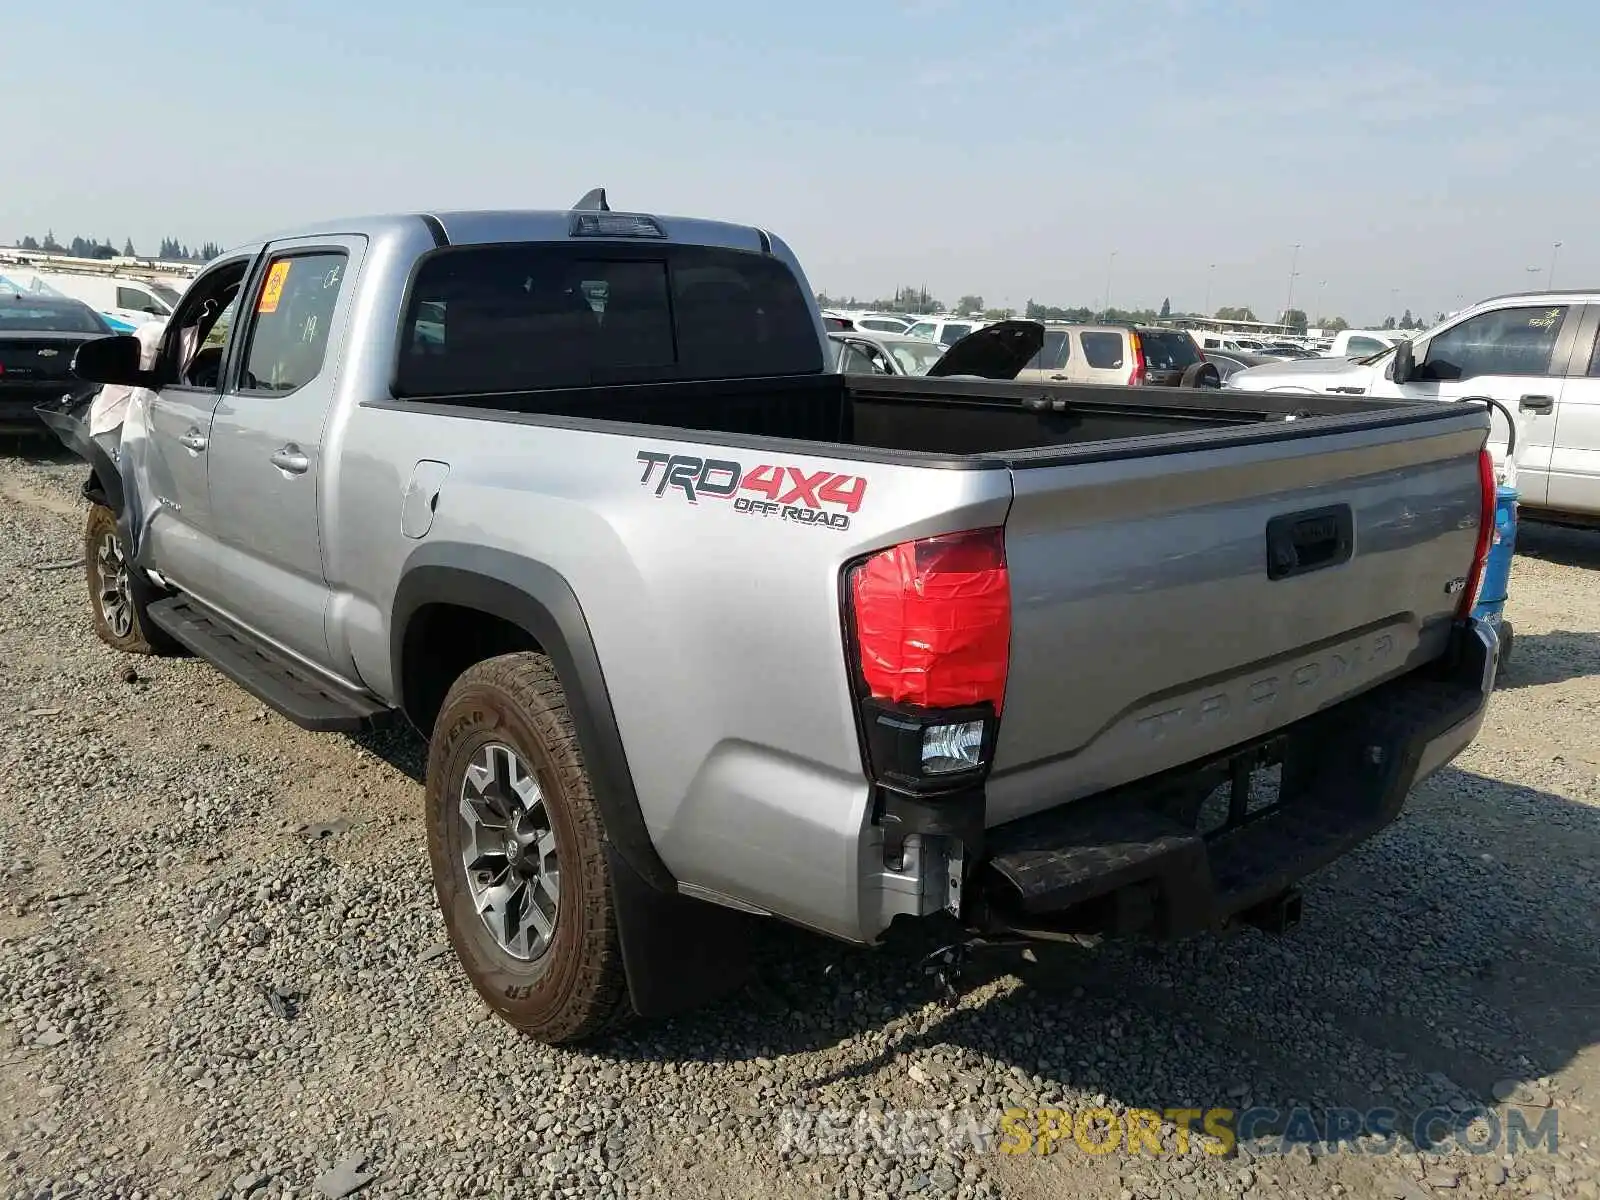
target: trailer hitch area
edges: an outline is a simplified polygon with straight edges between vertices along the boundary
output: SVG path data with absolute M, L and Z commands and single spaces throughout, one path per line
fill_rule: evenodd
M 1287 933 L 1300 924 L 1302 918 L 1303 896 L 1299 888 L 1290 888 L 1279 894 L 1240 912 L 1235 919 L 1269 934 L 1280 935 Z

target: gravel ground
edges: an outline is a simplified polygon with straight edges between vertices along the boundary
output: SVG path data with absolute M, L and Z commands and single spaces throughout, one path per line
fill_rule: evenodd
M 1526 529 L 1512 589 L 1518 655 L 1477 745 L 1417 793 L 1395 828 L 1311 882 L 1303 926 L 1281 939 L 1258 934 L 974 963 L 954 1004 L 943 1003 L 916 967 L 926 942 L 861 952 L 774 927 L 757 986 L 695 1017 L 638 1029 L 588 1053 L 544 1049 L 487 1018 L 440 940 L 419 820 L 421 744 L 405 736 L 362 742 L 298 732 L 199 662 L 118 657 L 91 634 L 79 557 L 81 467 L 23 453 L 0 460 L 0 858 L 0 1197 L 393 1196 L 1024 1197 L 1595 1196 L 1600 1172 L 1600 731 L 1600 535 Z M 809 1140 L 817 1114 L 875 1112 L 895 1129 L 937 1109 L 992 1130 L 999 1109 L 1106 1107 L 1126 1122 L 1129 1108 L 1393 1108 L 1404 1132 L 1415 1113 L 1437 1106 L 1559 1120 L 1559 1147 L 1416 1152 L 1402 1139 L 1386 1153 L 1294 1149 L 1258 1141 L 1219 1157 L 1163 1128 L 1168 1154 L 1087 1154 L 1070 1139 L 1053 1155 L 1006 1155 L 985 1139 L 906 1138 Z

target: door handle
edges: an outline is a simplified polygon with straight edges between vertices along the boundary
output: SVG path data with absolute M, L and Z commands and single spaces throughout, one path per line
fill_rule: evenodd
M 208 447 L 208 438 L 200 433 L 197 428 L 191 428 L 178 439 L 180 444 L 193 453 L 203 452 Z
M 1543 414 L 1553 412 L 1554 398 L 1548 395 L 1532 394 L 1520 396 L 1519 411 Z
M 1069 381 L 1069 378 L 1063 374 L 1054 374 L 1050 376 L 1052 381 Z
M 304 474 L 309 468 L 309 459 L 294 443 L 276 449 L 270 457 L 272 465 L 285 472 L 292 474 Z

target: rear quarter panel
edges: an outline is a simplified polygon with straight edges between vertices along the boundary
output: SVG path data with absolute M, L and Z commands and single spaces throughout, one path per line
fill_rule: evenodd
M 361 536 L 344 538 L 335 567 L 335 627 L 356 674 L 375 690 L 392 697 L 389 610 L 406 559 L 422 542 L 491 547 L 550 566 L 571 584 L 592 634 L 646 823 L 661 859 L 679 881 L 735 897 L 823 929 L 850 934 L 859 927 L 858 864 L 868 803 L 846 666 L 840 604 L 841 568 L 856 555 L 921 534 L 1003 523 L 1011 493 L 1006 470 L 944 470 L 691 440 L 685 433 L 639 427 L 581 428 L 526 418 L 423 411 L 391 403 L 360 407 L 351 414 L 338 497 L 341 524 Z M 782 472 L 784 494 L 802 477 L 854 476 L 866 480 L 857 511 L 823 505 L 849 527 L 808 523 L 736 503 L 768 498 L 750 489 L 725 498 L 662 483 L 670 457 L 725 462 L 714 482 L 766 465 Z M 422 540 L 400 532 L 401 498 L 414 464 L 425 459 L 450 464 L 432 527 Z

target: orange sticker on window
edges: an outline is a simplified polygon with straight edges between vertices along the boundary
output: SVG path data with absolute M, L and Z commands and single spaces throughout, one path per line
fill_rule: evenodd
M 274 313 L 277 309 L 291 265 L 290 260 L 283 260 L 273 264 L 264 283 L 256 311 L 262 314 Z

